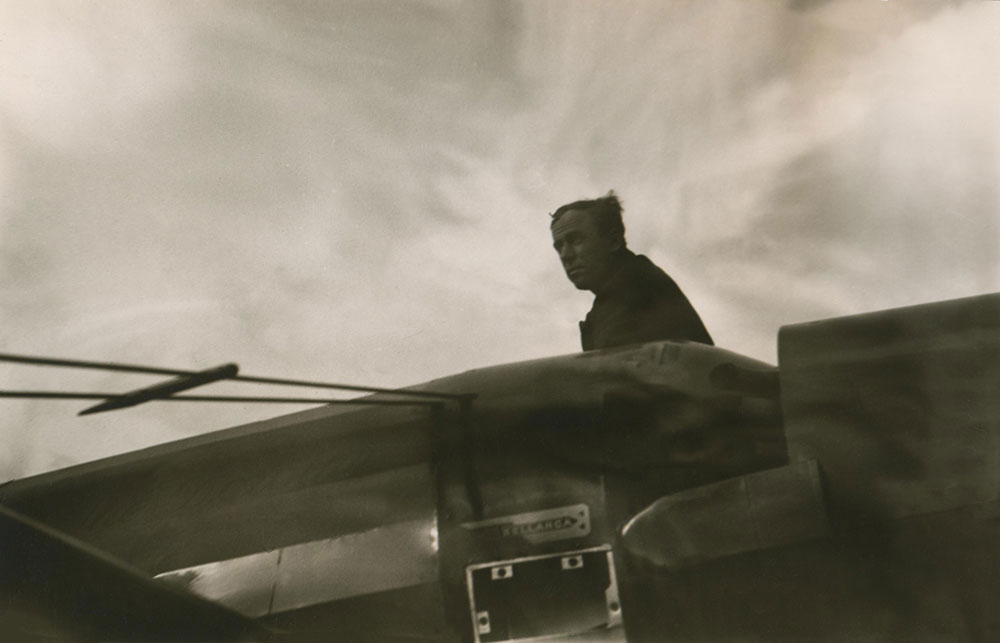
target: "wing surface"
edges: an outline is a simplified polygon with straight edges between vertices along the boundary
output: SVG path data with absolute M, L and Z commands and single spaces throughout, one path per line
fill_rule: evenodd
M 34 640 L 199 641 L 249 641 L 266 639 L 268 633 L 260 625 L 226 608 L 150 578 L 141 572 L 101 551 L 0 505 L 0 590 L 7 599 L 0 605 L 0 637 L 4 640 Z

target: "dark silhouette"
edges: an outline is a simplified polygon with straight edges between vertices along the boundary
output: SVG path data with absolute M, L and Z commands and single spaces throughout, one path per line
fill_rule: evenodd
M 688 340 L 713 345 L 712 340 L 698 314 L 673 280 L 646 257 L 635 254 L 626 247 L 621 203 L 612 191 L 607 196 L 590 200 L 581 200 L 560 207 L 552 216 L 551 229 L 554 245 L 569 279 L 578 289 L 592 291 L 595 295 L 595 301 L 585 320 L 580 323 L 582 350 L 591 350 L 661 340 Z

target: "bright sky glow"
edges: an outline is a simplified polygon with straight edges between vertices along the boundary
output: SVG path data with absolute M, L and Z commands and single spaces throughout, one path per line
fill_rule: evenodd
M 425 1 L 229 2 L 0 0 L 0 351 L 198 369 L 234 360 L 247 374 L 396 386 L 497 363 L 577 351 L 577 323 L 591 303 L 565 280 L 550 244 L 547 214 L 563 203 L 615 189 L 625 203 L 629 244 L 675 276 L 720 345 L 774 363 L 777 328 L 784 324 L 1000 290 L 1000 2 L 794 1 L 782 2 Z M 18 477 L 278 414 L 283 408 L 160 404 L 77 419 L 85 403 L 6 400 L 0 422 L 0 479 Z M 0 365 L 0 388 L 126 391 L 155 382 L 153 378 Z M 213 384 L 205 394 L 301 393 Z

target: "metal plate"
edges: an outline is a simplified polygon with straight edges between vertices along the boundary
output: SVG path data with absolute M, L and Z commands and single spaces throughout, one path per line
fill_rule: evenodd
M 473 628 L 477 643 L 491 643 L 501 641 L 523 641 L 615 627 L 623 623 L 613 563 L 613 556 L 609 546 L 467 566 L 466 575 Z
M 256 617 L 347 598 L 433 582 L 438 579 L 438 550 L 436 521 L 432 518 L 387 525 L 366 531 L 333 538 L 302 543 L 276 550 L 195 566 L 158 575 L 158 579 L 181 586 L 199 595 L 232 608 L 247 616 Z
M 463 523 L 462 528 L 482 533 L 489 531 L 502 538 L 521 538 L 533 544 L 572 538 L 580 538 L 590 534 L 591 526 L 589 507 L 585 504 L 577 504 L 547 510 L 517 514 L 482 521 Z

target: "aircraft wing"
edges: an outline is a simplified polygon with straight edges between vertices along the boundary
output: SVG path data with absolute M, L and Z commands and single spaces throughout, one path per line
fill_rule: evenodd
M 245 618 L 279 630 L 272 638 L 315 641 L 492 643 L 546 637 L 558 641 L 851 640 L 999 640 L 997 544 L 1000 540 L 1000 414 L 1000 298 L 999 294 L 787 326 L 779 336 L 779 368 L 697 342 L 660 342 L 488 367 L 428 382 L 419 389 L 463 395 L 462 400 L 445 405 L 318 408 L 15 481 L 0 488 L 0 504 L 31 519 L 3 511 L 0 534 L 0 586 L 20 583 L 46 616 L 68 614 L 93 637 L 119 639 L 256 637 Z M 153 575 L 238 611 L 242 618 L 183 593 L 150 584 Z
M 141 572 L 103 552 L 0 505 L 0 590 L 6 598 L 0 606 L 0 640 L 47 641 L 51 640 L 242 641 L 265 640 L 268 633 L 257 623 L 231 610 L 150 578 Z

